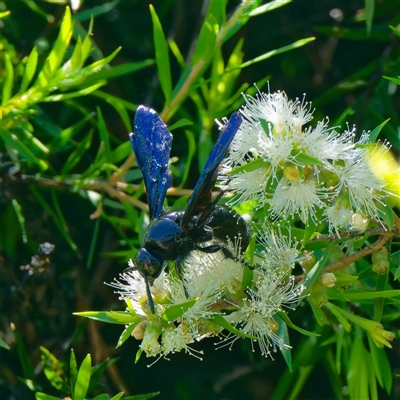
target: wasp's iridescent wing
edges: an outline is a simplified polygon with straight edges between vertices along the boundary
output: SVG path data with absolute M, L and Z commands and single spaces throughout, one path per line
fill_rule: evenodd
M 242 122 L 242 118 L 239 112 L 235 112 L 231 116 L 227 126 L 221 131 L 216 143 L 209 157 L 189 199 L 182 222 L 181 227 L 184 229 L 188 224 L 191 218 L 195 212 L 201 212 L 202 208 L 207 206 L 211 200 L 211 192 L 215 185 L 218 175 L 218 168 L 224 157 L 232 141 Z
M 158 217 L 162 214 L 163 208 L 163 203 L 166 193 L 172 182 L 171 174 L 168 167 L 169 158 L 172 142 L 172 136 L 165 124 L 154 110 L 141 105 L 136 112 L 134 120 L 134 133 L 130 133 L 129 137 L 136 157 L 137 163 L 143 175 L 148 199 L 150 218 L 153 219 Z

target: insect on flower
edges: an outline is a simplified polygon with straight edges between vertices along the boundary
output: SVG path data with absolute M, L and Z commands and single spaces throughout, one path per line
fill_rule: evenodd
M 168 189 L 171 185 L 172 180 L 168 165 L 172 141 L 172 136 L 164 123 L 155 111 L 144 106 L 140 106 L 137 110 L 134 121 L 134 132 L 129 135 L 138 165 L 142 173 L 146 189 L 150 216 L 150 222 L 141 248 L 135 256 L 132 268 L 138 270 L 145 280 L 147 294 L 151 311 L 155 313 L 154 303 L 151 295 L 150 286 L 161 273 L 168 262 L 174 261 L 178 276 L 182 279 L 182 263 L 192 250 L 198 250 L 205 253 L 214 253 L 221 250 L 225 257 L 233 259 L 237 257 L 227 246 L 229 240 L 234 241 L 235 237 L 241 236 L 244 251 L 249 243 L 249 235 L 246 223 L 236 212 L 230 209 L 216 204 L 225 192 L 221 188 L 215 189 L 215 185 L 218 175 L 218 169 L 232 141 L 242 122 L 242 118 L 238 112 L 233 113 L 228 123 L 221 132 L 189 199 L 185 210 L 168 212 L 163 209 L 163 203 Z

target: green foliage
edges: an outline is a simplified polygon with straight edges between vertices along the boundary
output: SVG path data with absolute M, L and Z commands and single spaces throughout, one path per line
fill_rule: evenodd
M 325 234 L 327 226 L 297 221 L 292 233 L 315 260 L 309 268 L 298 265 L 295 274 L 303 277 L 307 295 L 295 312 L 276 314 L 278 334 L 287 345 L 271 364 L 236 342 L 228 356 L 225 348 L 214 356 L 210 350 L 205 363 L 189 364 L 172 355 L 170 363 L 161 359 L 153 369 L 147 369 L 132 335 L 143 320 L 127 300 L 127 311 L 113 311 L 121 308 L 111 290 L 102 284 L 113 280 L 139 248 L 148 223 L 143 184 L 126 134 L 132 130 L 132 117 L 139 103 L 150 105 L 158 111 L 175 136 L 170 166 L 175 180 L 165 203 L 171 209 L 183 209 L 197 172 L 201 170 L 215 142 L 215 119 L 225 117 L 244 103 L 240 93 L 255 94 L 254 81 L 263 90 L 268 80 L 273 91 L 284 90 L 294 98 L 305 92 L 317 110 L 316 120 L 328 114 L 335 125 L 357 124 L 359 130 L 370 130 L 370 143 L 387 138 L 395 155 L 399 155 L 399 105 L 396 93 L 400 84 L 399 29 L 400 14 L 394 2 L 338 2 L 343 19 L 329 15 L 331 10 L 316 0 L 308 8 L 298 1 L 209 1 L 204 11 L 194 4 L 195 16 L 184 3 L 108 1 L 83 1 L 79 10 L 71 12 L 68 1 L 26 1 L 6 3 L 0 14 L 3 34 L 0 40 L 1 84 L 0 131 L 3 207 L 0 214 L 1 282 L 1 364 L 0 393 L 16 392 L 21 398 L 58 399 L 70 396 L 74 399 L 144 399 L 156 397 L 159 389 L 165 398 L 248 398 L 257 391 L 270 398 L 394 399 L 398 378 L 392 373 L 397 343 L 400 317 L 400 254 L 395 236 L 384 244 L 389 251 L 387 271 L 382 276 L 373 272 L 371 252 L 332 272 L 337 280 L 334 288 L 323 287 L 319 277 L 337 262 L 376 245 L 386 234 L 376 226 L 366 234 L 338 238 Z M 166 308 L 161 318 L 166 327 L 196 303 L 195 299 Z M 398 214 L 387 204 L 381 204 L 379 212 L 388 229 L 400 229 Z M 217 313 L 208 323 L 243 338 L 256 338 L 240 331 Z M 251 200 L 235 207 L 241 214 L 252 213 L 253 221 L 259 222 L 268 209 L 253 211 Z M 55 252 L 50 255 L 35 253 L 40 242 L 55 243 Z M 298 165 L 318 166 L 316 158 L 299 152 Z M 236 169 L 233 173 L 257 170 L 262 164 L 261 158 Z M 191 376 L 202 373 L 207 384 L 195 391 Z M 94 367 L 87 346 L 98 351 L 104 361 Z M 245 383 L 232 367 L 241 364 L 250 370 Z M 257 244 L 253 241 L 246 255 L 249 262 L 257 258 Z M 244 291 L 254 274 L 245 267 L 242 282 Z M 117 341 L 121 360 L 106 358 Z M 109 323 L 105 326 L 88 321 L 77 324 L 78 316 Z M 122 389 L 150 394 L 123 397 Z M 68 358 L 72 345 L 82 363 L 78 366 L 73 350 Z M 114 368 L 112 377 L 104 375 L 107 367 Z M 265 384 L 260 386 L 258 371 L 262 371 Z M 38 367 L 40 350 L 42 368 Z
M 66 395 L 75 400 L 83 400 L 87 399 L 98 400 L 113 400 L 122 399 L 127 400 L 132 399 L 145 400 L 155 397 L 160 393 L 154 393 L 132 396 L 124 396 L 123 391 L 111 397 L 107 394 L 99 394 L 92 398 L 91 394 L 98 386 L 106 369 L 112 366 L 116 361 L 116 359 L 108 359 L 103 362 L 92 367 L 91 362 L 91 355 L 87 354 L 78 369 L 76 360 L 74 350 L 71 351 L 69 366 L 69 380 L 68 377 L 68 369 L 50 352 L 45 347 L 40 348 L 42 354 L 41 359 L 46 377 L 53 387 L 59 392 L 64 394 L 63 397 L 55 397 L 42 392 L 37 391 L 35 394 L 35 400 L 62 400 Z

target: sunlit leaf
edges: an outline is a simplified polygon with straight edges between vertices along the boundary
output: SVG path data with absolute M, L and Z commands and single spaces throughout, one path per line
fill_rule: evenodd
M 25 67 L 23 78 L 20 89 L 20 93 L 26 91 L 33 78 L 36 71 L 37 64 L 38 60 L 38 51 L 36 46 L 34 46 L 28 58 L 28 60 Z
M 3 78 L 2 99 L 2 105 L 5 105 L 12 96 L 12 92 L 14 77 L 14 71 L 10 56 L 7 52 L 3 52 L 3 58 L 5 70 L 5 77 Z
M 120 324 L 124 325 L 140 321 L 139 317 L 136 316 L 130 313 L 124 312 L 112 311 L 108 312 L 96 311 L 88 311 L 84 312 L 78 312 L 73 314 L 84 317 L 89 318 L 103 322 L 116 324 Z
M 76 383 L 74 388 L 71 388 L 73 393 L 73 400 L 84 400 L 86 396 L 89 387 L 91 372 L 91 355 L 87 354 L 82 363 L 78 371 Z
M 168 45 L 163 31 L 162 26 L 153 6 L 150 4 L 150 10 L 153 26 L 153 35 L 157 67 L 160 84 L 166 100 L 166 104 L 170 104 L 172 96 L 172 88 L 171 73 L 169 57 L 168 50 Z

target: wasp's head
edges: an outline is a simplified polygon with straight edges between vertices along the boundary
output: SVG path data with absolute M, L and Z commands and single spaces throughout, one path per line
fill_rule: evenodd
M 146 276 L 149 280 L 150 284 L 159 276 L 162 271 L 163 266 L 163 262 L 161 261 L 147 250 L 147 249 L 143 248 L 142 247 L 136 255 L 134 260 L 134 264 L 137 269 L 142 276 Z

